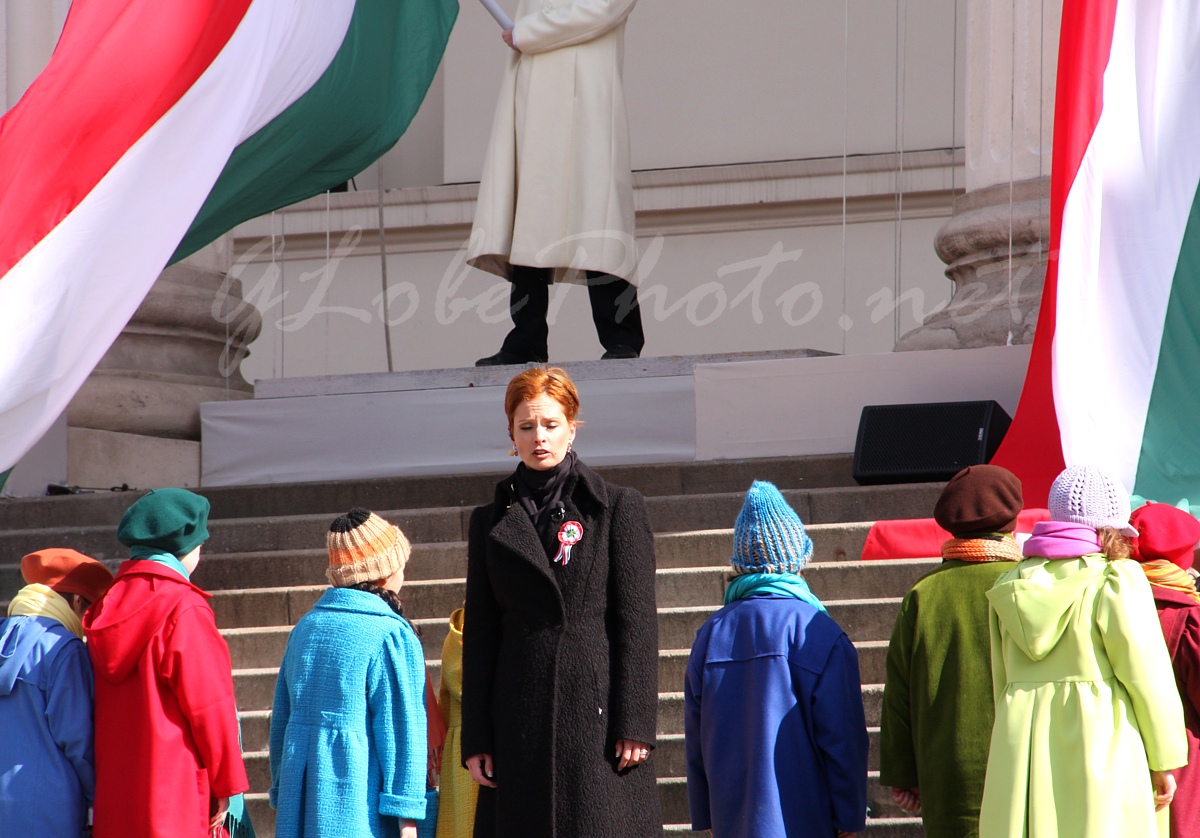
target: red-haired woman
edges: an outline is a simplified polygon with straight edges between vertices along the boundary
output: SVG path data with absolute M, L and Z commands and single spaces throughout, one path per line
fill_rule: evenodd
M 513 451 L 522 460 L 513 474 L 497 485 L 494 502 L 475 509 L 470 523 L 463 651 L 462 759 L 480 788 L 474 835 L 537 838 L 556 836 L 660 836 L 661 824 L 652 753 L 656 729 L 658 649 L 653 539 L 643 498 L 637 491 L 608 484 L 572 453 L 580 402 L 574 384 L 563 370 L 534 368 L 519 373 L 508 385 L 505 406 Z

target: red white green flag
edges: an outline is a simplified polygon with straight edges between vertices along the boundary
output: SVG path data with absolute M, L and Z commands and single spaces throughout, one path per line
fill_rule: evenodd
M 1027 505 L 1044 505 L 1050 483 L 1066 464 L 1095 464 L 1118 476 L 1133 493 L 1165 502 L 1200 498 L 1200 328 L 1200 7 L 1193 0 L 1065 0 L 1060 40 L 1051 191 L 1051 253 L 1030 365 L 1014 423 L 994 460 L 1022 477 Z
M 127 322 L 164 267 L 194 251 L 242 221 L 318 193 L 364 170 L 399 139 L 419 107 L 440 61 L 459 6 L 451 0 L 74 0 L 50 64 L 0 122 L 0 395 L 0 472 L 14 465 L 54 421 Z

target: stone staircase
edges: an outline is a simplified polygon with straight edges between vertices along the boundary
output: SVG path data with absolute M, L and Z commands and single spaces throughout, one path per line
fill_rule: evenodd
M 858 487 L 851 480 L 849 456 L 818 457 L 600 468 L 612 482 L 636 487 L 645 494 L 655 534 L 660 631 L 658 772 L 665 833 L 691 836 L 684 773 L 682 682 L 689 649 L 698 626 L 720 606 L 732 542 L 732 526 L 752 479 L 768 479 L 778 485 L 807 526 L 816 548 L 807 576 L 813 589 L 858 647 L 871 746 L 868 835 L 874 838 L 913 838 L 923 835 L 919 820 L 902 817 L 876 779 L 878 730 L 886 645 L 901 596 L 935 561 L 858 562 L 866 533 L 874 519 L 928 516 L 941 485 Z M 325 533 L 331 518 L 355 505 L 371 508 L 403 528 L 415 545 L 402 594 L 408 616 L 420 627 L 426 657 L 435 679 L 448 615 L 463 602 L 468 517 L 473 506 L 490 499 L 498 474 L 386 479 L 337 483 L 203 489 L 213 505 L 210 535 L 194 580 L 213 593 L 212 605 L 231 651 L 252 792 L 248 797 L 258 835 L 273 835 L 273 814 L 265 800 L 270 781 L 267 754 L 269 716 L 277 670 L 291 628 L 324 591 Z M 45 546 L 70 546 L 114 564 L 125 555 L 112 533 L 135 493 L 86 495 L 0 502 L 0 599 L 7 599 L 21 585 L 17 563 L 22 554 Z

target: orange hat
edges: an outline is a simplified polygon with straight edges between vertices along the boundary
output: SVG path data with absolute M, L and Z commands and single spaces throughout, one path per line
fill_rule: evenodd
M 411 545 L 401 530 L 370 511 L 357 507 L 334 520 L 327 535 L 327 545 L 330 562 L 325 574 L 334 587 L 348 587 L 358 583 L 387 579 L 405 566 L 411 552 Z
M 21 572 L 26 584 L 43 584 L 60 594 L 77 594 L 94 603 L 106 592 L 113 582 L 113 574 L 102 564 L 93 558 L 68 548 L 50 548 L 25 555 L 21 562 Z

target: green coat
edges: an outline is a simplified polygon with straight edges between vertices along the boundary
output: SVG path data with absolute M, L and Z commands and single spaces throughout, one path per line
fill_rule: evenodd
M 880 736 L 880 784 L 921 789 L 922 815 L 927 838 L 973 838 L 978 835 L 979 812 L 994 711 L 990 657 L 987 593 L 999 576 L 1017 566 L 1011 561 L 981 563 L 949 560 L 921 578 L 904 598 L 889 644 Z
M 1165 819 L 1156 819 L 1149 771 L 1177 768 L 1186 762 L 1187 750 L 1182 707 L 1149 585 L 1139 564 L 1095 554 L 1074 559 L 1028 558 L 1003 577 L 987 595 L 991 605 L 991 637 L 996 716 L 981 814 L 981 838 L 1151 836 L 1168 834 Z

